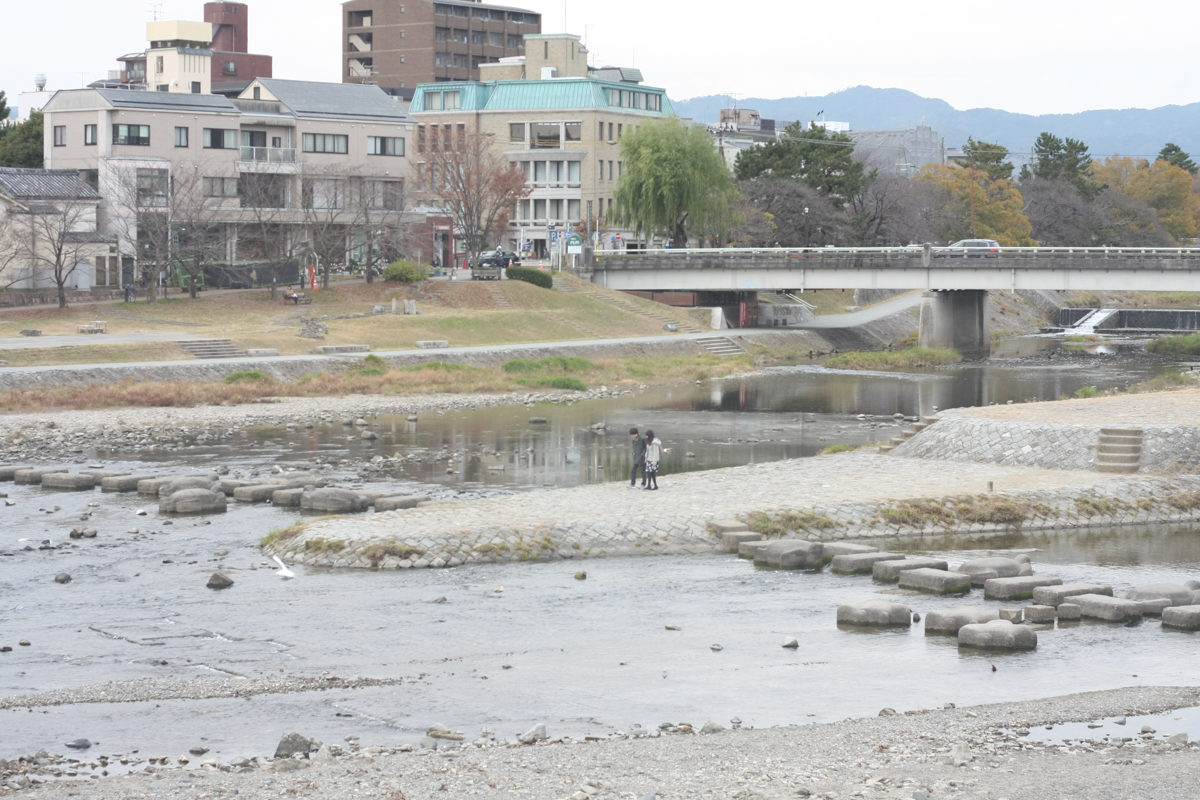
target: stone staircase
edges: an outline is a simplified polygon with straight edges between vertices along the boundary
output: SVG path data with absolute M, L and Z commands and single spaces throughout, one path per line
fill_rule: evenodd
M 885 454 L 890 452 L 913 436 L 927 428 L 939 420 L 937 416 L 925 416 L 895 437 L 891 438 L 888 443 L 879 446 L 877 452 Z
M 721 356 L 732 356 L 741 354 L 746 352 L 742 346 L 730 338 L 722 336 L 715 336 L 696 339 L 697 343 L 708 352 Z
M 1138 471 L 1143 441 L 1142 429 L 1101 428 L 1094 467 L 1096 471 L 1116 473 L 1134 473 Z
M 239 357 L 245 355 L 242 351 L 237 349 L 229 339 L 202 339 L 198 340 L 181 340 L 176 343 L 194 357 L 204 359 Z
M 488 283 L 486 288 L 491 299 L 497 309 L 513 309 L 512 304 L 502 286 Z

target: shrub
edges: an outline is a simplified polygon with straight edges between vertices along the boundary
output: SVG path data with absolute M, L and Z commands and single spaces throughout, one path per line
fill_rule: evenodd
M 1188 356 L 1200 354 L 1200 335 L 1190 334 L 1191 335 L 1167 336 L 1156 339 L 1147 346 L 1148 352 L 1160 355 L 1175 356 Z
M 224 378 L 225 384 L 270 382 L 272 379 L 264 371 L 255 369 L 257 370 L 244 370 L 231 373 Z
M 532 378 L 525 378 L 518 380 L 519 384 L 541 388 L 549 388 L 579 391 L 586 391 L 587 387 L 582 381 L 575 377 L 563 375 Z
M 383 277 L 385 281 L 400 283 L 413 283 L 425 279 L 427 275 L 426 268 L 421 264 L 401 259 L 384 266 Z
M 1086 385 L 1077 389 L 1074 396 L 1077 398 L 1089 398 L 1097 396 L 1098 390 L 1093 385 Z
M 551 274 L 537 269 L 522 267 L 511 267 L 507 269 L 507 275 L 509 279 L 527 282 L 546 289 L 551 289 L 553 284 L 553 279 Z

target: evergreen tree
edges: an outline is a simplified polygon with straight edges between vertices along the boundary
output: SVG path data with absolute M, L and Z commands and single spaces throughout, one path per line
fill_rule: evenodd
M 43 124 L 41 111 L 34 111 L 26 121 L 6 128 L 0 142 L 0 166 L 42 168 L 43 164 Z
M 1177 145 L 1173 143 L 1167 143 L 1162 149 L 1158 155 L 1158 159 L 1183 169 L 1195 176 L 1200 169 L 1185 151 Z
M 792 123 L 778 140 L 740 153 L 735 165 L 735 175 L 738 180 L 753 180 L 759 178 L 789 179 L 798 180 L 826 195 L 839 209 L 861 192 L 867 181 L 863 164 L 853 158 L 854 145 L 852 139 L 845 133 L 830 133 L 824 127 L 814 124 L 806 130 L 799 123 Z

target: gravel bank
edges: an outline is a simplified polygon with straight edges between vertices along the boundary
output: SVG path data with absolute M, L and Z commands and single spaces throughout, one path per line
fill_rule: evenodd
M 552 739 L 524 745 L 466 731 L 466 741 L 429 740 L 435 747 L 410 752 L 346 743 L 325 743 L 309 757 L 248 759 L 231 765 L 145 766 L 143 773 L 113 778 L 32 783 L 17 765 L 10 764 L 0 795 L 37 799 L 174 800 L 206 798 L 290 796 L 398 800 L 450 797 L 616 800 L 659 798 L 738 798 L 742 800 L 778 800 L 801 797 L 844 798 L 1038 798 L 1088 797 L 1092 800 L 1196 798 L 1194 775 L 1198 745 L 1131 726 L 1127 740 L 1038 743 L 1038 728 L 1048 724 L 1163 712 L 1200 703 L 1200 688 L 1144 687 L 1050 698 L 1031 702 L 940 709 L 815 725 L 756 730 L 709 726 L 675 724 L 648 731 L 627 731 L 606 740 L 582 742 Z M 792 698 L 799 717 L 804 710 L 801 692 Z M 78 776 L 100 772 L 84 767 Z

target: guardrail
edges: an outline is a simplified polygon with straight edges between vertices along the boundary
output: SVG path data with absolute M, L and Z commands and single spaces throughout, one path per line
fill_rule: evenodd
M 597 258 L 636 258 L 645 256 L 675 258 L 706 257 L 720 256 L 727 257 L 763 256 L 776 257 L 822 257 L 829 258 L 863 256 L 900 256 L 921 257 L 925 246 L 910 245 L 895 247 L 857 247 L 749 248 L 664 248 L 597 251 Z M 1001 248 L 998 258 L 1007 256 L 1100 257 L 1120 258 L 1135 255 L 1171 256 L 1181 258 L 1200 258 L 1200 247 L 1012 247 Z M 962 253 L 939 253 L 939 247 L 932 247 L 931 256 L 962 258 Z

